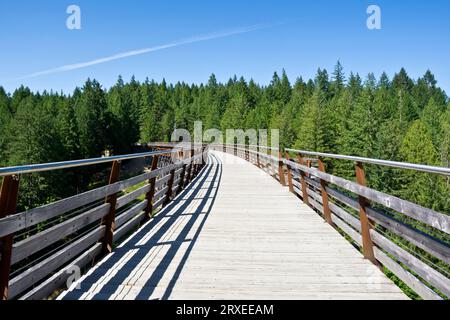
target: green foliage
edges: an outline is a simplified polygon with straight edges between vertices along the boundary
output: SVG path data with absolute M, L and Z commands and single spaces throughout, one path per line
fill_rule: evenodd
M 9 98 L 3 88 L 4 87 L 0 87 L 0 166 L 4 166 L 6 163 L 6 157 L 5 152 L 7 137 L 7 130 L 10 120 L 12 116 L 10 109 L 10 105 Z
M 411 200 L 416 203 L 435 210 L 444 209 L 444 202 L 449 193 L 443 193 L 445 186 L 441 177 L 433 175 L 411 171 L 404 171 L 403 176 L 402 191 L 403 197 Z M 422 120 L 416 120 L 411 125 L 404 138 L 400 149 L 400 153 L 404 161 L 414 163 L 418 163 L 434 165 L 439 163 L 439 157 L 433 144 L 432 137 L 427 127 Z
M 127 83 L 120 76 L 115 85 L 108 90 L 103 89 L 97 81 L 88 79 L 82 88 L 76 88 L 70 97 L 52 92 L 33 93 L 23 85 L 10 95 L 0 86 L 0 166 L 101 156 L 103 151 L 108 150 L 114 154 L 132 152 L 135 142 L 168 141 L 174 128 L 184 128 L 193 133 L 194 121 L 202 120 L 204 129 L 279 129 L 281 146 L 402 161 L 449 166 L 450 106 L 446 95 L 438 86 L 433 74 L 429 70 L 415 82 L 403 68 L 390 80 L 384 72 L 378 80 L 372 73 L 363 80 L 358 74 L 350 73 L 347 78 L 339 60 L 330 75 L 325 69 L 319 69 L 314 79 L 305 80 L 298 78 L 292 85 L 284 69 L 280 74 L 275 72 L 270 83 L 265 86 L 235 76 L 225 83 L 219 83 L 213 73 L 206 84 L 190 85 L 183 83 L 169 85 L 164 81 L 157 83 L 148 79 L 141 84 L 133 78 Z M 449 212 L 449 197 L 432 196 L 431 189 L 445 195 L 449 194 L 449 181 L 424 174 L 416 176 L 396 170 L 370 165 L 366 169 L 369 186 L 445 212 Z M 39 203 L 44 203 L 49 198 L 61 196 L 67 188 L 57 184 L 56 177 L 45 177 L 45 181 L 37 183 L 43 190 L 38 197 Z M 60 177 L 69 185 L 74 185 L 77 190 L 84 189 L 90 184 L 90 172 L 73 172 Z M 344 161 L 327 162 L 327 171 L 354 180 L 354 164 Z
M 139 126 L 135 114 L 137 110 L 136 106 L 133 102 L 133 92 L 138 89 L 133 88 L 133 84 L 126 86 L 125 85 L 121 77 L 120 76 L 116 84 L 116 85 L 112 87 L 107 96 L 108 104 L 108 110 L 111 115 L 112 122 L 111 124 L 113 139 L 114 152 L 119 154 L 128 153 L 132 150 L 132 145 L 138 140 Z

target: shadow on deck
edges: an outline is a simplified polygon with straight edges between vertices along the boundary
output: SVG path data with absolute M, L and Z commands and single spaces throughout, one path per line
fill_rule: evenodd
M 122 299 L 126 296 L 128 300 L 131 296 L 136 300 L 159 299 L 168 299 L 210 213 L 218 192 L 222 173 L 222 166 L 214 155 L 210 153 L 208 164 L 196 178 L 190 187 L 184 190 L 151 220 L 143 226 L 101 262 L 80 279 L 78 287 L 72 287 L 61 295 L 58 299 L 103 299 Z

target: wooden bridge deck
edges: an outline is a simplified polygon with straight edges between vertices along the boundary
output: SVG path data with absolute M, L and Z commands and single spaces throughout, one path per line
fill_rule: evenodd
M 407 299 L 400 289 L 362 255 L 318 215 L 271 177 L 251 164 L 231 155 L 211 151 L 208 163 L 191 188 L 185 190 L 153 219 L 132 235 L 111 254 L 93 268 L 67 291 L 62 293 L 58 299 Z

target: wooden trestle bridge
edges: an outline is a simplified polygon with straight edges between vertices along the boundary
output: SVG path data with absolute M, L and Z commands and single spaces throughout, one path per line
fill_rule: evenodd
M 224 299 L 408 299 L 407 295 L 386 274 L 393 275 L 424 299 L 447 299 L 450 295 L 449 267 L 450 263 L 450 216 L 367 187 L 364 172 L 364 165 L 379 166 L 437 174 L 449 178 L 450 169 L 380 160 L 287 149 L 282 153 L 277 149 L 243 145 L 213 145 L 165 146 L 154 151 L 122 156 L 5 168 L 0 168 L 2 183 L 0 198 L 0 288 L 3 299 Z M 20 178 L 24 175 L 94 165 L 111 165 L 108 184 L 43 206 L 17 213 L 17 200 L 20 195 Z M 349 161 L 355 163 L 355 182 L 326 173 L 326 164 L 335 161 Z M 137 159 L 151 159 L 151 163 L 137 175 L 120 180 L 120 172 L 126 164 Z

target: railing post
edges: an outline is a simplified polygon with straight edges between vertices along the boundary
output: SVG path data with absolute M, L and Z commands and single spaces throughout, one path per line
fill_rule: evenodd
M 328 194 L 326 188 L 327 184 L 325 180 L 321 179 L 320 179 L 322 198 L 323 213 L 325 219 L 330 225 L 334 224 L 332 223 L 331 212 L 329 207 L 329 203 Z M 323 160 L 320 156 L 318 159 L 318 166 L 320 171 L 325 173 L 325 168 Z
M 9 215 L 17 213 L 17 203 L 20 176 L 5 176 L 3 180 L 1 189 L 0 190 L 0 218 L 3 218 Z M 0 284 L 1 300 L 8 300 L 8 290 L 9 278 L 11 263 L 11 259 L 13 240 L 13 235 L 11 234 L 0 239 L 1 245 L 0 249 L 1 254 L 0 267 Z
M 366 259 L 370 260 L 373 264 L 379 265 L 374 255 L 373 247 L 374 247 L 371 237 L 370 232 L 371 227 L 369 219 L 366 212 L 366 208 L 368 204 L 368 200 L 362 196 L 358 196 L 359 208 L 359 214 L 361 226 L 361 231 L 363 246 L 363 254 Z M 355 166 L 356 180 L 359 185 L 366 186 L 366 180 L 364 171 L 363 166 L 361 162 L 356 162 Z
M 286 164 L 287 168 L 287 174 L 289 190 L 291 193 L 295 193 L 294 190 L 293 186 L 292 177 L 291 166 L 288 164 Z M 288 162 L 290 159 L 289 152 L 287 151 L 285 151 L 285 157 Z
M 188 168 L 187 173 L 186 175 L 184 184 L 186 185 L 191 181 L 192 173 L 192 165 L 193 167 L 192 158 L 192 151 L 191 149 L 190 155 L 189 166 L 189 170 Z
M 309 201 L 307 189 L 307 184 L 305 178 L 305 172 L 301 170 L 299 170 L 302 193 L 303 202 L 307 205 L 309 205 Z M 298 154 L 297 157 L 298 162 L 300 165 L 304 165 L 304 162 L 302 157 L 301 154 Z
M 201 151 L 201 167 L 204 167 L 206 163 L 204 157 L 205 148 L 202 144 Z
M 147 192 L 146 196 L 147 202 L 147 206 L 145 210 L 144 220 L 146 221 L 150 219 L 152 215 L 153 207 L 153 199 L 155 192 L 156 176 L 149 179 L 150 190 Z M 151 172 L 152 172 L 157 169 L 159 157 L 158 155 L 154 155 L 152 159 L 151 168 Z
M 110 208 L 108 213 L 104 216 L 102 220 L 102 224 L 105 225 L 105 234 L 103 240 L 103 248 L 102 250 L 104 254 L 112 253 L 113 243 L 113 239 L 115 224 L 115 217 L 117 198 L 118 192 L 110 195 L 106 198 L 105 203 L 110 203 Z M 121 161 L 113 161 L 109 179 L 109 185 L 116 183 L 118 181 L 120 170 L 120 165 Z
M 197 175 L 199 171 L 199 168 L 200 164 L 198 163 L 198 159 L 195 160 L 196 162 L 194 166 L 194 176 L 198 176 Z M 196 156 L 197 158 L 198 154 L 196 152 L 195 148 L 194 151 L 194 156 Z
M 183 164 L 182 167 L 182 171 L 180 175 L 180 179 L 178 193 L 182 193 L 180 192 L 184 189 L 185 183 L 185 176 L 187 164 Z
M 178 193 L 182 193 L 181 192 L 184 188 L 184 181 L 186 172 L 186 168 L 187 166 L 185 162 L 184 164 L 184 153 L 185 152 L 181 151 L 181 160 L 183 163 L 182 167 L 182 171 L 180 175 L 180 180 L 179 184 Z
M 234 142 L 234 156 L 237 156 L 237 144 L 238 143 Z
M 195 149 L 192 148 L 190 153 L 191 159 L 191 163 L 189 173 L 189 180 L 190 182 L 193 178 L 195 174 L 194 169 L 195 165 L 194 161 Z
M 174 178 L 175 174 L 175 169 L 172 169 L 170 172 L 170 177 L 168 183 L 168 189 L 166 193 L 166 197 L 164 201 L 163 206 L 165 206 L 172 200 L 170 199 L 173 193 L 172 191 L 173 187 Z
M 278 167 L 279 181 L 282 186 L 286 186 L 286 181 L 284 173 L 284 169 L 283 166 L 284 166 L 282 154 L 280 149 L 279 151 L 278 154 Z
M 250 161 L 249 154 L 249 145 L 244 145 L 245 155 L 245 160 L 249 162 Z

